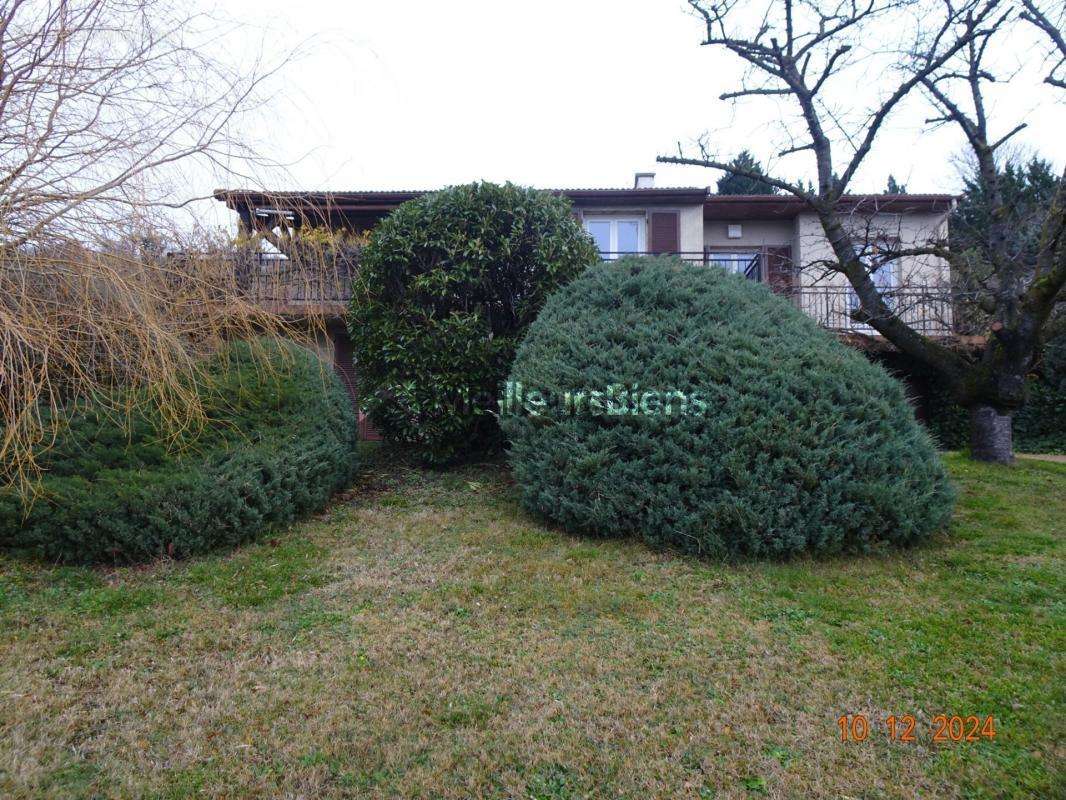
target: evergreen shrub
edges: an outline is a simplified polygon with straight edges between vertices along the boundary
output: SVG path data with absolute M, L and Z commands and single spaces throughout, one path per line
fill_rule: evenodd
M 1048 337 L 1036 369 L 1028 378 L 1027 402 L 1013 417 L 1013 444 L 1016 452 L 1066 454 L 1066 317 L 1060 317 L 1049 324 Z M 958 404 L 941 378 L 933 371 L 902 353 L 868 355 L 872 360 L 883 365 L 890 373 L 908 381 L 922 410 L 925 423 L 939 448 L 947 450 L 964 450 L 969 445 L 969 416 L 966 409 Z
M 477 183 L 449 188 L 403 203 L 376 227 L 364 251 L 348 316 L 362 404 L 385 439 L 402 444 L 415 456 L 433 465 L 494 449 L 502 443 L 494 411 L 498 392 L 510 367 L 517 344 L 550 293 L 597 259 L 597 249 L 574 218 L 568 200 L 549 193 L 508 184 Z
M 1043 351 L 1038 373 L 1030 379 L 1028 402 L 1014 417 L 1015 437 L 1015 449 L 1020 452 L 1066 454 L 1066 318 L 1060 318 L 1055 325 Z
M 356 422 L 349 398 L 340 383 L 312 352 L 290 343 L 258 343 L 256 352 L 248 343 L 237 342 L 213 358 L 197 379 L 196 390 L 209 424 L 179 448 L 164 441 L 163 425 L 152 413 L 140 412 L 121 420 L 95 406 L 76 407 L 55 446 L 39 459 L 46 471 L 35 496 L 25 497 L 14 489 L 0 490 L 0 547 L 47 561 L 79 564 L 140 562 L 164 555 L 180 558 L 249 541 L 266 530 L 322 508 L 332 494 L 348 485 L 356 467 Z
M 501 418 L 523 504 L 532 512 L 555 521 L 571 532 L 601 536 L 641 536 L 647 541 L 713 557 L 782 556 L 804 552 L 865 551 L 882 543 L 909 544 L 923 539 L 948 522 L 954 502 L 953 488 L 927 434 L 915 420 L 900 384 L 765 287 L 719 270 L 686 265 L 675 258 L 628 258 L 595 266 L 552 296 L 520 345 L 507 387 Z

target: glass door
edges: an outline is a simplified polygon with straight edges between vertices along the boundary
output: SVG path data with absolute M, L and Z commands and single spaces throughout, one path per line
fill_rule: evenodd
M 596 243 L 602 259 L 611 260 L 630 254 L 640 254 L 644 252 L 644 220 L 640 218 L 614 217 L 594 217 L 585 219 L 585 227 Z
M 759 280 L 760 253 L 755 251 L 748 252 L 730 251 L 711 251 L 706 252 L 706 260 L 708 264 L 719 267 L 736 274 L 744 275 L 754 280 Z

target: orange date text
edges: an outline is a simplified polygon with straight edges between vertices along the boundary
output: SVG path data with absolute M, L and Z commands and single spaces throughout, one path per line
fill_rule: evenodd
M 939 714 L 932 717 L 928 726 L 919 730 L 919 723 L 913 714 L 890 715 L 883 720 L 871 720 L 865 714 L 841 715 L 837 720 L 841 742 L 862 742 L 867 740 L 877 728 L 890 740 L 906 743 L 916 742 L 920 735 L 935 743 L 990 741 L 996 738 L 995 720 L 993 716 L 970 715 L 966 716 Z

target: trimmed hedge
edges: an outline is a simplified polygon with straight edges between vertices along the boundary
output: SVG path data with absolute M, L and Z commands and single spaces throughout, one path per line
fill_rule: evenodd
M 597 249 L 573 217 L 569 202 L 550 193 L 508 184 L 477 183 L 453 187 L 403 203 L 376 227 L 363 254 L 348 317 L 362 403 L 385 439 L 402 444 L 419 459 L 435 465 L 498 448 L 502 443 L 494 412 L 498 393 L 510 367 L 517 344 L 550 293 L 597 260 Z
M 785 556 L 801 552 L 865 551 L 882 542 L 909 545 L 946 524 L 953 506 L 953 490 L 928 435 L 915 420 L 899 383 L 764 287 L 715 269 L 689 266 L 673 258 L 631 258 L 596 266 L 551 297 L 519 349 L 511 375 L 501 425 L 511 441 L 510 457 L 525 507 L 575 532 L 600 536 L 640 536 L 650 542 L 710 556 Z
M 68 563 L 132 563 L 165 555 L 180 558 L 249 541 L 268 529 L 324 507 L 331 494 L 349 484 L 356 466 L 356 421 L 346 391 L 314 354 L 293 344 L 268 344 L 271 369 L 263 369 L 263 358 L 242 341 L 212 359 L 197 389 L 211 424 L 182 452 L 160 443 L 158 420 L 141 413 L 124 425 L 95 408 L 76 409 L 56 446 L 41 459 L 47 472 L 31 505 L 13 490 L 0 491 L 0 547 L 45 560 Z

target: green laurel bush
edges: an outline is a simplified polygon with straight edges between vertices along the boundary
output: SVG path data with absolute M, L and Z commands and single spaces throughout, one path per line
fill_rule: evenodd
M 595 246 L 572 215 L 570 202 L 551 193 L 523 187 L 482 182 L 448 188 L 402 204 L 377 226 L 363 252 L 348 316 L 361 403 L 385 439 L 404 445 L 411 454 L 434 465 L 498 448 L 502 443 L 495 415 L 497 394 L 509 370 L 517 344 L 550 293 L 597 259 Z
M 140 562 L 164 555 L 179 558 L 244 543 L 275 527 L 322 508 L 332 494 L 350 484 L 356 465 L 357 425 L 348 395 L 337 379 L 313 353 L 294 344 L 263 341 L 254 346 L 239 341 L 212 358 L 194 384 L 208 423 L 194 438 L 177 447 L 164 441 L 163 426 L 154 411 L 141 410 L 124 419 L 95 406 L 75 408 L 54 447 L 39 459 L 45 471 L 35 496 L 25 496 L 12 488 L 0 490 L 0 548 L 52 562 L 86 564 Z
M 802 552 L 864 551 L 883 543 L 908 544 L 923 539 L 948 522 L 955 493 L 929 437 L 915 419 L 899 382 L 829 335 L 785 300 L 759 285 L 716 269 L 687 265 L 674 258 L 628 258 L 595 266 L 550 298 L 517 352 L 500 421 L 510 441 L 510 458 L 525 508 L 576 533 L 607 537 L 638 536 L 650 542 L 712 557 L 782 557 Z

